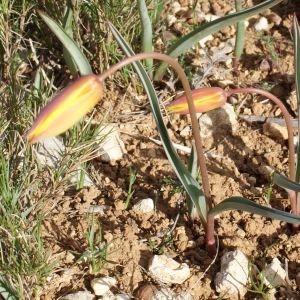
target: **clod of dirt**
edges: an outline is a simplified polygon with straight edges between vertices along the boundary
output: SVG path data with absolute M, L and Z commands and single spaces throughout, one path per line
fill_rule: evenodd
M 145 300 L 150 300 L 155 295 L 158 290 L 158 289 L 155 285 L 151 284 L 145 284 L 138 288 L 138 289 L 135 294 L 135 295 L 138 299 Z
M 149 265 L 149 271 L 153 278 L 158 281 L 165 283 L 175 283 L 180 284 L 184 282 L 190 275 L 190 270 L 187 264 L 183 263 L 179 263 L 172 259 L 164 255 L 154 255 L 154 257 L 150 260 Z
M 218 272 L 214 280 L 217 292 L 223 294 L 227 293 L 229 295 L 238 295 L 240 299 L 244 296 L 247 291 L 246 286 L 248 279 L 248 275 L 249 271 L 248 268 L 248 259 L 245 254 L 238 250 L 232 251 L 226 253 L 221 259 L 221 272 Z M 232 297 L 229 299 L 233 299 Z

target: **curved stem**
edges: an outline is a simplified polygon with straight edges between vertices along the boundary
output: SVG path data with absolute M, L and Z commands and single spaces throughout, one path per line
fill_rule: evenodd
M 124 59 L 111 67 L 103 73 L 99 75 L 100 80 L 103 81 L 109 76 L 121 68 L 136 61 L 142 60 L 147 58 L 151 58 L 164 61 L 170 64 L 174 69 L 177 73 L 182 83 L 186 95 L 191 118 L 192 128 L 196 148 L 198 157 L 198 163 L 200 167 L 201 174 L 203 186 L 203 192 L 206 200 L 207 212 L 212 208 L 212 203 L 209 182 L 205 160 L 203 152 L 203 147 L 201 138 L 199 125 L 196 113 L 195 105 L 192 96 L 191 90 L 186 75 L 180 65 L 172 58 L 164 54 L 160 53 L 152 52 L 146 53 L 140 53 L 130 57 Z
M 289 176 L 292 181 L 295 181 L 295 154 L 293 134 L 293 130 L 290 116 L 287 110 L 282 102 L 274 95 L 266 91 L 254 88 L 240 88 L 232 90 L 226 91 L 228 97 L 234 94 L 241 93 L 245 93 L 247 92 L 260 94 L 265 96 L 274 102 L 281 110 L 283 114 L 286 124 L 288 133 L 288 137 L 289 159 Z

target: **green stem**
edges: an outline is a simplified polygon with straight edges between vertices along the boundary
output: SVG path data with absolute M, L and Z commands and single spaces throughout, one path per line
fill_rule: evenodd
M 234 52 L 233 65 L 234 71 L 237 75 L 238 71 L 238 62 L 240 58 L 244 48 L 245 38 L 245 25 L 244 20 L 237 22 L 236 32 L 235 45 Z M 235 4 L 236 12 L 238 12 L 242 11 L 241 1 L 239 0 L 235 0 Z
M 207 213 L 212 207 L 212 202 L 209 183 L 208 175 L 205 161 L 205 157 L 203 153 L 203 148 L 198 121 L 196 113 L 195 105 L 193 99 L 190 87 L 186 75 L 180 65 L 172 58 L 166 55 L 161 53 L 150 52 L 148 53 L 142 53 L 126 58 L 118 63 L 114 65 L 103 73 L 99 75 L 100 80 L 104 82 L 106 78 L 123 67 L 136 61 L 142 60 L 146 58 L 151 58 L 164 61 L 170 64 L 174 69 L 177 73 L 182 83 L 187 99 L 190 112 L 192 127 L 193 135 L 195 140 L 195 144 L 198 158 L 198 163 L 200 167 L 201 174 L 203 187 L 203 193 L 206 201 Z

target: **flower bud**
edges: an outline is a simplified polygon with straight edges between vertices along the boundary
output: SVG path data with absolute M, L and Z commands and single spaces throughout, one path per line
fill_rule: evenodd
M 221 106 L 226 103 L 227 97 L 226 92 L 222 89 L 218 87 L 212 87 L 208 88 L 203 88 L 192 90 L 192 96 L 194 101 L 195 107 L 197 113 L 201 113 L 206 112 L 212 110 Z M 179 97 L 168 105 L 166 107 L 169 113 L 189 114 L 187 99 L 184 93 L 183 95 Z
M 31 127 L 24 137 L 29 137 L 29 143 L 32 144 L 44 139 L 56 136 L 64 132 L 79 121 L 90 109 L 94 107 L 101 98 L 103 91 L 103 82 L 95 75 L 91 74 L 79 78 L 61 92 L 50 102 L 42 109 Z

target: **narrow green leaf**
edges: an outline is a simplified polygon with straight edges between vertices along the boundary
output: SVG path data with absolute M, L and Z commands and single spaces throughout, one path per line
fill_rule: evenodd
M 142 29 L 141 36 L 141 52 L 149 52 L 153 51 L 152 46 L 152 27 L 147 8 L 145 1 L 146 0 L 137 0 L 137 4 L 140 17 L 141 25 Z M 153 58 L 149 58 L 145 60 L 146 66 L 151 73 L 152 73 Z
M 298 22 L 296 15 L 294 15 L 293 22 L 294 47 L 294 53 L 295 77 L 296 91 L 298 102 L 298 114 L 299 116 L 300 108 L 300 47 L 299 43 L 300 37 L 300 30 Z M 297 150 L 296 169 L 296 181 L 300 183 L 300 148 L 298 145 Z M 298 118 L 298 144 L 299 146 L 300 144 L 300 118 Z
M 275 173 L 273 177 L 273 182 L 281 187 L 285 189 L 290 190 L 297 192 L 300 192 L 300 184 L 291 180 L 284 176 L 280 174 L 276 173 Z
M 253 202 L 245 198 L 241 197 L 230 197 L 218 204 L 211 210 L 209 211 L 208 215 L 213 217 L 224 211 L 231 210 L 239 210 L 246 211 L 250 213 L 257 214 L 269 218 L 275 219 L 286 222 L 296 224 L 300 224 L 300 216 L 298 215 L 289 213 L 271 208 L 260 205 Z
M 191 151 L 189 159 L 188 168 L 189 171 L 192 176 L 192 177 L 196 179 L 197 173 L 197 165 L 198 167 L 197 160 L 197 154 L 195 144 L 193 143 L 191 147 Z M 188 193 L 186 195 L 186 201 L 188 209 L 188 213 L 191 220 L 194 221 L 195 217 L 195 206 Z
M 205 227 L 207 218 L 206 215 L 206 205 L 204 196 L 199 185 L 196 180 L 192 177 L 190 173 L 187 169 L 183 164 L 174 148 L 169 136 L 165 125 L 161 113 L 158 100 L 155 91 L 149 78 L 145 70 L 140 62 L 134 62 L 133 65 L 143 84 L 149 98 L 156 124 L 161 137 L 162 142 L 168 158 L 177 175 L 179 179 L 183 185 L 186 191 L 190 196 L 194 203 L 198 211 L 198 213 L 203 224 Z M 115 38 L 119 44 L 125 54 L 129 57 L 135 54 L 111 22 L 108 21 L 109 26 Z
M 215 20 L 203 25 L 186 35 L 179 39 L 167 52 L 168 55 L 174 58 L 176 58 L 201 40 L 209 35 L 213 34 L 228 26 L 232 25 L 247 18 L 260 13 L 265 10 L 281 2 L 283 0 L 269 0 L 260 4 L 245 10 L 228 15 Z M 168 66 L 165 62 L 160 65 L 155 75 L 154 80 L 160 79 Z
M 0 275 L 0 294 L 4 299 L 15 300 L 19 299 L 12 293 L 12 287 L 11 287 L 9 282 L 5 276 L 4 275 Z
M 76 44 L 74 40 L 71 38 L 69 36 L 61 26 L 48 16 L 45 14 L 39 11 L 39 14 L 44 21 L 49 27 L 61 42 L 66 49 L 66 50 L 72 58 L 73 58 L 77 65 L 80 73 L 82 75 L 92 74 L 92 71 L 87 59 L 80 49 Z
M 73 19 L 72 4 L 70 0 L 68 0 L 67 3 L 64 16 L 63 23 L 63 27 L 66 32 L 69 36 L 69 37 L 73 39 L 73 28 L 72 30 Z M 75 62 L 66 47 L 64 45 L 63 50 L 63 55 L 67 66 L 74 78 L 78 77 L 77 76 L 77 66 Z
M 154 22 L 159 22 L 160 20 L 160 18 L 162 14 L 165 2 L 165 0 L 156 0 L 156 3 L 155 4 L 153 16 Z

